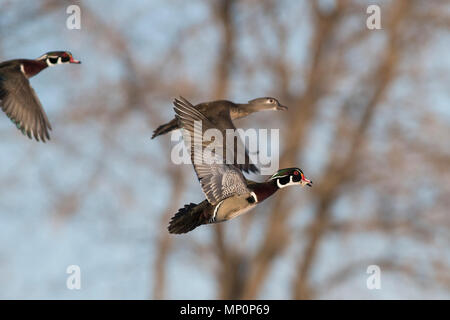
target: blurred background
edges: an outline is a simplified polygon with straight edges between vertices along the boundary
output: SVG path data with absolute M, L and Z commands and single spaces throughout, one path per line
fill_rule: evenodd
M 42 144 L 28 139 L 0 112 L 0 298 L 7 299 L 346 299 L 450 299 L 450 75 L 450 3 L 446 0 L 345 1 L 245 0 L 63 1 L 59 0 L 23 1 L 0 0 L 0 61 L 18 58 L 36 58 L 51 50 L 69 50 L 83 64 L 58 66 L 44 71 L 31 80 L 53 126 L 50 143 Z M 203 226 L 183 236 L 169 235 L 166 228 L 171 216 L 184 204 L 205 199 L 191 165 L 172 164 L 170 134 L 150 140 L 153 129 L 173 118 L 172 100 L 181 94 L 194 103 L 225 98 L 240 103 L 259 96 L 273 96 L 289 107 L 289 112 L 257 113 L 235 123 L 240 128 L 280 128 L 280 167 L 299 166 L 314 183 L 314 188 L 288 188 L 276 194 L 250 213 L 221 225 Z M 66 29 L 67 7 L 73 3 L 81 7 L 81 30 Z M 368 30 L 366 8 L 373 3 L 381 7 L 381 30 Z M 68 290 L 66 269 L 70 264 L 81 267 L 81 290 Z M 366 285 L 368 266 L 377 264 L 381 271 L 381 290 L 369 290 Z

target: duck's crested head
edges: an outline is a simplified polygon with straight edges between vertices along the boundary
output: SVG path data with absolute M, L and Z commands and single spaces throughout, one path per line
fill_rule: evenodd
M 38 60 L 44 60 L 46 61 L 48 66 L 51 66 L 59 64 L 79 64 L 82 62 L 81 61 L 74 59 L 72 53 L 68 51 L 50 51 L 52 52 L 48 52 L 37 59 Z
M 288 108 L 280 103 L 278 100 L 272 97 L 260 97 L 262 98 L 258 98 L 248 101 L 249 105 L 251 105 L 261 109 L 278 110 L 287 110 Z
M 294 185 L 306 186 L 312 187 L 312 181 L 305 177 L 303 172 L 300 168 L 294 167 L 292 168 L 287 168 L 278 170 L 275 174 L 270 177 L 269 180 L 275 180 L 279 188 L 283 188 L 287 186 Z

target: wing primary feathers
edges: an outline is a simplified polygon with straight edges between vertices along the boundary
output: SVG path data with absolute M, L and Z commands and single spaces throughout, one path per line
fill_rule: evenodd
M 205 153 L 196 154 L 192 145 L 195 141 L 191 141 L 191 160 L 204 194 L 208 201 L 214 205 L 227 198 L 236 194 L 244 194 L 249 192 L 246 181 L 241 172 L 236 166 L 232 165 L 224 164 L 217 154 L 212 154 L 213 158 L 205 159 Z M 199 128 L 194 126 L 193 121 L 202 121 L 203 125 L 202 130 L 208 128 L 215 128 L 212 122 L 204 115 L 199 111 L 188 101 L 181 96 L 179 99 L 174 99 L 174 109 L 181 128 L 187 130 L 190 135 L 203 133 Z
M 49 130 L 53 130 L 40 102 L 34 90 L 31 86 L 29 81 L 20 70 L 20 64 L 4 67 L 1 70 L 4 76 L 0 76 L 0 107 L 23 134 L 27 136 L 31 139 L 38 141 L 46 142 L 46 140 L 50 140 Z

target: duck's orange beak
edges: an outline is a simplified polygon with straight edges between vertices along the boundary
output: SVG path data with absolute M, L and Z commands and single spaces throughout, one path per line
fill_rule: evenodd
M 70 63 L 77 64 L 81 64 L 81 61 L 74 59 L 71 55 L 70 59 Z
M 306 185 L 310 187 L 312 187 L 312 183 L 313 183 L 312 181 L 303 176 L 302 175 L 302 179 L 301 182 L 303 186 Z

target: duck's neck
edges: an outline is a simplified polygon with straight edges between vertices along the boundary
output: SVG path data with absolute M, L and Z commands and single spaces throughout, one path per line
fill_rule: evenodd
M 261 202 L 269 197 L 279 190 L 279 188 L 276 182 L 276 180 L 271 180 L 261 183 L 257 183 L 253 186 L 252 190 L 255 194 L 257 198 L 257 203 Z
M 241 118 L 246 116 L 257 111 L 254 107 L 253 105 L 246 103 L 248 104 L 235 104 L 235 106 L 231 108 L 230 113 L 231 118 L 232 120 Z
M 48 67 L 48 65 L 45 60 L 21 60 L 21 64 L 23 67 L 23 71 L 26 77 L 29 78 L 33 77 L 44 69 Z

